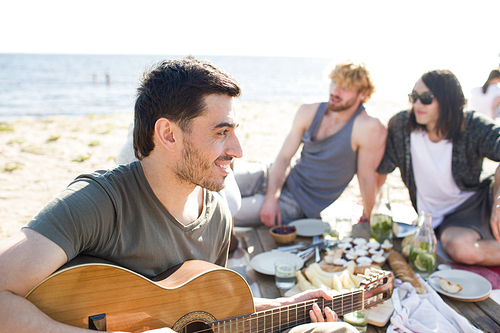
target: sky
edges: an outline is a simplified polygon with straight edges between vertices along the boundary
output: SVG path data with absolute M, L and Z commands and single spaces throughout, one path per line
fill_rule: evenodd
M 394 1 L 316 0 L 301 1 L 259 0 L 162 1 L 158 0 L 127 1 L 121 0 L 88 0 L 84 1 L 58 0 L 15 0 L 0 3 L 0 53 L 47 53 L 114 54 L 218 55 L 317 57 L 329 58 L 336 62 L 348 59 L 365 62 L 375 76 L 382 77 L 389 71 L 416 77 L 431 69 L 444 68 L 451 70 L 458 76 L 482 85 L 491 69 L 500 64 L 500 0 L 451 1 L 447 0 Z

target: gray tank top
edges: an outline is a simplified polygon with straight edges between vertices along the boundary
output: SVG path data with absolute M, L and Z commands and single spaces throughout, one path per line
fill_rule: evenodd
M 327 103 L 321 103 L 318 108 L 311 124 L 302 137 L 303 146 L 300 158 L 290 172 L 285 184 L 307 217 L 314 218 L 320 217 L 320 212 L 336 200 L 342 193 L 352 179 L 357 170 L 357 153 L 352 150 L 351 141 L 352 126 L 355 118 L 365 109 L 362 104 L 348 122 L 336 133 L 321 140 L 312 140 L 317 132 L 324 114 L 327 109 Z

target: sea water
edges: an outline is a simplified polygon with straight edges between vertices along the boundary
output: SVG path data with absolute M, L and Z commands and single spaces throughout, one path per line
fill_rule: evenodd
M 65 54 L 0 54 L 0 121 L 10 120 L 23 116 L 41 118 L 53 115 L 75 115 L 132 113 L 134 106 L 139 80 L 144 70 L 162 60 L 183 58 L 183 55 L 87 55 Z M 241 102 L 289 102 L 310 103 L 327 101 L 329 97 L 329 81 L 327 74 L 334 64 L 331 58 L 298 57 L 232 56 L 207 56 L 194 54 L 196 58 L 209 60 L 234 76 L 242 88 L 242 94 L 240 98 Z M 365 106 L 369 114 L 379 117 L 385 124 L 393 114 L 410 107 L 407 95 L 424 71 L 404 72 L 388 67 L 386 61 L 367 65 L 375 85 L 375 92 Z M 459 77 L 466 96 L 472 86 L 480 85 L 484 82 L 472 82 L 471 77 Z
M 0 54 L 0 122 L 26 116 L 41 118 L 52 115 L 74 115 L 132 113 L 140 77 L 144 70 L 162 60 L 183 58 L 182 56 L 160 55 L 69 55 L 44 54 Z M 323 72 L 331 60 L 323 58 L 214 56 L 195 56 L 200 59 L 207 59 L 233 75 L 242 87 L 241 102 L 293 102 L 300 101 L 307 102 L 322 101 L 328 99 L 328 83 Z

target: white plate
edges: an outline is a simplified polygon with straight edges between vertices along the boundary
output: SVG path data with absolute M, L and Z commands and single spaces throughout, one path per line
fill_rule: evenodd
M 397 238 L 403 238 L 414 233 L 416 228 L 416 226 L 407 224 L 406 223 L 396 222 L 394 222 L 398 224 L 398 234 L 394 236 Z
M 320 219 L 305 218 L 307 219 L 300 219 L 289 223 L 290 226 L 294 226 L 297 230 L 297 235 L 300 236 L 310 237 L 323 235 L 324 231 L 330 228 L 328 223 L 324 222 Z
M 253 269 L 258 272 L 264 274 L 271 275 L 275 275 L 275 270 L 274 263 L 278 260 L 290 260 L 296 262 L 296 270 L 301 269 L 304 264 L 304 260 L 294 254 L 283 252 L 264 252 L 257 255 L 252 258 L 250 263 Z
M 456 269 L 449 270 L 446 270 L 434 272 L 429 278 L 429 284 L 438 292 L 452 298 L 465 301 L 475 301 L 485 299 L 491 293 L 492 287 L 490 282 L 482 276 L 472 272 Z M 456 294 L 452 294 L 445 291 L 440 287 L 439 281 L 439 277 L 449 280 L 450 282 L 459 284 L 462 288 L 462 290 Z

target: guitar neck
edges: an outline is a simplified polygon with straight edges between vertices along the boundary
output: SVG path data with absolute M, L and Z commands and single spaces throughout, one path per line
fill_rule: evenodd
M 359 310 L 363 308 L 363 290 L 357 290 L 352 292 L 348 292 L 341 295 L 334 296 L 333 300 L 317 299 L 282 307 L 233 318 L 226 319 L 210 323 L 209 324 L 214 333 L 223 332 L 281 332 L 286 329 L 302 324 L 310 322 L 309 312 L 312 308 L 313 304 L 317 303 L 321 309 L 327 306 L 336 312 L 339 316 L 354 311 Z

